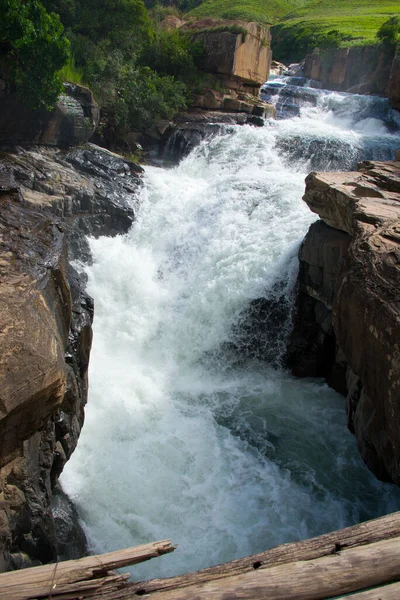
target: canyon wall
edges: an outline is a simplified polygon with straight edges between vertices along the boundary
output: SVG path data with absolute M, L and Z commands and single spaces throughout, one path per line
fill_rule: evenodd
M 92 334 L 93 302 L 84 291 L 79 275 L 70 267 L 69 257 L 91 260 L 90 251 L 85 235 L 111 235 L 127 231 L 134 220 L 134 207 L 142 169 L 129 161 L 94 145 L 67 150 L 45 147 L 11 148 L 2 152 L 0 159 L 0 341 L 2 350 L 0 366 L 0 571 L 53 560 L 63 552 L 57 539 L 50 505 L 58 477 L 76 445 L 83 422 L 88 387 L 87 374 Z
M 354 93 L 388 95 L 394 107 L 398 109 L 400 92 L 399 57 L 395 55 L 394 50 L 386 49 L 381 46 L 362 46 L 357 47 L 322 50 L 316 49 L 313 54 L 306 56 L 304 67 L 304 76 L 320 82 L 322 87 L 327 89 Z
M 380 479 L 400 483 L 400 294 L 398 285 L 400 280 L 400 155 L 397 160 L 385 163 L 368 161 L 360 164 L 358 172 L 342 173 L 312 173 L 307 177 L 304 201 L 322 218 L 311 226 L 300 251 L 299 293 L 294 331 L 289 344 L 289 361 L 296 376 L 324 376 L 332 386 L 347 396 L 348 427 L 355 433 L 360 451 L 367 465 Z

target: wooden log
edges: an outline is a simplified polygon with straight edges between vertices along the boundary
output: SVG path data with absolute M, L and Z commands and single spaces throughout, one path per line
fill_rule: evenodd
M 342 548 L 349 548 L 395 537 L 400 535 L 400 511 L 383 517 L 362 523 L 307 540 L 280 545 L 260 553 L 209 568 L 196 572 L 165 579 L 155 579 L 126 585 L 126 599 L 137 592 L 141 594 L 150 593 L 160 590 L 174 589 L 248 572 L 252 572 L 256 569 L 264 569 L 269 567 L 296 561 L 310 560 L 331 554 Z
M 337 597 L 335 600 L 400 600 L 400 582 L 390 584 L 377 588 L 370 590 L 359 592 L 349 595 Z
M 154 600 L 258 600 L 262 599 L 275 600 L 323 600 L 356 591 L 392 582 L 400 579 L 400 537 L 362 546 L 346 549 L 340 552 L 312 560 L 294 562 L 229 577 L 218 579 L 197 585 L 157 592 L 153 596 Z M 125 597 L 133 599 L 135 595 Z
M 88 586 L 88 581 L 105 578 L 115 569 L 139 563 L 173 551 L 177 546 L 171 546 L 170 539 L 156 542 L 105 554 L 86 557 L 82 559 L 73 560 L 0 574 L 0 597 L 11 600 L 26 600 L 51 595 L 54 599 L 56 590 L 68 585 L 80 583 L 83 590 Z

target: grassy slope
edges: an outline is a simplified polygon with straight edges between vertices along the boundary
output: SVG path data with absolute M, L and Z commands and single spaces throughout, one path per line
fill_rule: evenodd
M 309 1 L 307 0 L 205 0 L 200 6 L 188 13 L 188 16 L 197 18 L 208 17 L 212 17 L 226 19 L 239 19 L 271 24 L 276 23 L 278 19 L 282 17 L 290 11 L 303 6 Z
M 353 38 L 350 44 L 363 44 L 376 41 L 375 36 L 378 29 L 391 15 L 400 16 L 400 0 L 206 0 L 199 7 L 190 12 L 188 16 L 199 17 L 210 16 L 224 18 L 234 18 L 288 26 L 299 24 L 307 24 L 311 29 L 320 30 L 326 30 L 337 29 L 342 33 Z M 347 41 L 345 45 L 350 45 Z

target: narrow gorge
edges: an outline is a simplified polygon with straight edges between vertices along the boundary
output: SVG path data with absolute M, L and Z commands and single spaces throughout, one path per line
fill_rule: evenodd
M 36 124 L 26 112 L 30 138 L 22 140 L 10 112 L 5 111 L 0 165 L 1 387 L 0 410 L 0 571 L 78 556 L 86 551 L 84 536 L 76 523 L 76 509 L 90 552 L 98 553 L 170 537 L 179 547 L 174 553 L 132 569 L 135 580 L 176 575 L 253 554 L 282 543 L 312 537 L 400 509 L 399 472 L 399 272 L 400 116 L 386 98 L 316 89 L 304 78 L 273 75 L 254 99 L 262 75 L 251 73 L 242 60 L 219 72 L 230 91 L 199 94 L 195 108 L 158 130 L 155 145 L 165 152 L 143 166 L 86 141 L 100 119 L 93 95 L 82 86 L 68 87 L 52 116 Z M 269 46 L 260 42 L 258 25 L 246 40 L 261 45 L 262 69 L 270 69 Z M 242 33 L 229 34 L 225 40 L 238 49 Z M 220 34 L 202 32 L 212 47 Z M 59 481 L 73 504 L 62 496 Z M 13 140 L 5 125 L 16 131 Z
M 176 168 L 146 167 L 135 222 L 127 236 L 92 240 L 93 265 L 85 268 L 89 292 L 96 300 L 95 341 L 91 362 L 91 398 L 79 447 L 63 473 L 62 484 L 79 509 L 92 550 L 98 552 L 157 538 L 170 537 L 179 544 L 174 554 L 158 559 L 158 577 L 194 570 L 258 551 L 289 540 L 301 539 L 397 509 L 400 493 L 393 487 L 378 483 L 359 459 L 355 438 L 347 431 L 344 399 L 319 379 L 295 379 L 285 368 L 285 353 L 296 294 L 297 258 L 300 243 L 315 218 L 302 200 L 305 175 L 314 169 L 351 169 L 360 161 L 392 159 L 400 141 L 388 100 L 286 87 L 287 80 L 273 80 L 262 92 L 291 118 L 268 121 L 264 127 L 225 125 L 218 135 L 201 142 Z M 135 578 L 154 577 L 154 565 L 134 567 Z M 323 325 L 328 327 L 329 315 L 325 313 Z M 299 348 L 304 360 L 308 349 Z M 310 376 L 326 375 L 316 370 Z

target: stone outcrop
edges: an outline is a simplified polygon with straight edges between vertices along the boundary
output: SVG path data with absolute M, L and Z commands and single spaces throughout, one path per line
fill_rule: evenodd
M 61 94 L 53 110 L 49 112 L 45 110 L 30 110 L 16 94 L 8 92 L 5 82 L 0 82 L 0 143 L 15 144 L 41 144 L 53 146 L 66 147 L 86 143 L 90 138 L 99 122 L 99 108 L 90 89 L 77 84 L 64 84 L 65 93 Z
M 313 54 L 307 56 L 304 65 L 304 76 L 320 82 L 323 88 L 340 91 L 364 94 L 377 94 L 384 95 L 388 94 L 389 81 L 391 77 L 391 71 L 397 67 L 393 55 L 393 51 L 387 50 L 380 46 L 361 46 L 357 47 L 320 50 L 316 49 Z
M 55 537 L 49 507 L 51 491 L 65 463 L 75 448 L 83 420 L 83 410 L 87 394 L 87 372 L 91 341 L 92 300 L 82 291 L 78 278 L 68 265 L 66 245 L 61 225 L 53 221 L 46 212 L 33 208 L 23 201 L 15 185 L 2 185 L 0 200 L 0 228 L 1 232 L 0 253 L 0 341 L 2 350 L 0 358 L 0 499 L 0 560 L 2 569 L 27 565 L 34 561 L 48 561 L 54 559 L 57 553 Z
M 164 159 L 176 163 L 185 156 L 197 145 L 203 140 L 207 138 L 222 132 L 233 125 L 243 125 L 248 124 L 256 126 L 264 126 L 264 116 L 259 116 L 253 113 L 242 112 L 210 111 L 198 109 L 193 109 L 178 116 L 175 120 L 165 131 L 161 137 L 161 142 L 159 148 L 160 153 Z M 271 110 L 268 116 L 275 117 L 275 108 L 271 105 L 267 105 Z
M 205 51 L 205 58 L 203 68 L 206 72 L 215 73 L 221 76 L 221 80 L 226 87 L 233 89 L 242 89 L 247 86 L 252 87 L 258 90 L 259 86 L 267 80 L 270 68 L 272 56 L 270 46 L 271 37 L 269 29 L 256 23 L 241 21 L 226 21 L 220 22 L 215 19 L 204 19 L 185 25 L 184 29 L 192 31 L 194 40 L 203 44 Z
M 399 289 L 400 273 L 400 160 L 384 163 L 368 161 L 360 164 L 358 171 L 349 173 L 311 173 L 306 180 L 305 202 L 324 220 L 313 224 L 303 243 L 300 253 L 299 295 L 295 328 L 289 348 L 289 359 L 295 373 L 299 375 L 325 376 L 334 387 L 347 394 L 347 410 L 349 427 L 355 433 L 361 453 L 367 465 L 379 478 L 400 484 L 400 297 Z
M 134 210 L 142 168 L 129 160 L 92 144 L 82 147 L 77 147 L 69 150 L 41 147 L 21 148 L 13 148 L 8 152 L 3 152 L 0 161 L 0 167 L 7 168 L 13 175 L 18 185 L 23 199 L 43 209 L 48 208 L 57 216 L 63 219 L 68 226 L 66 230 L 71 258 L 89 259 L 89 251 L 85 236 L 115 235 L 126 232 L 134 221 Z
M 55 521 L 49 508 L 58 477 L 76 445 L 83 422 L 87 391 L 87 373 L 91 343 L 92 300 L 83 290 L 80 276 L 69 266 L 68 249 L 76 259 L 91 259 L 84 234 L 111 235 L 126 231 L 132 223 L 141 168 L 130 161 L 91 145 L 69 151 L 42 147 L 9 149 L 0 156 L 0 342 L 2 350 L 0 362 L 0 571 L 53 560 L 58 556 L 76 557 L 77 549 L 64 541 L 59 545 L 56 534 L 67 535 L 63 515 L 72 510 L 58 494 Z M 75 538 L 81 534 L 73 528 Z

